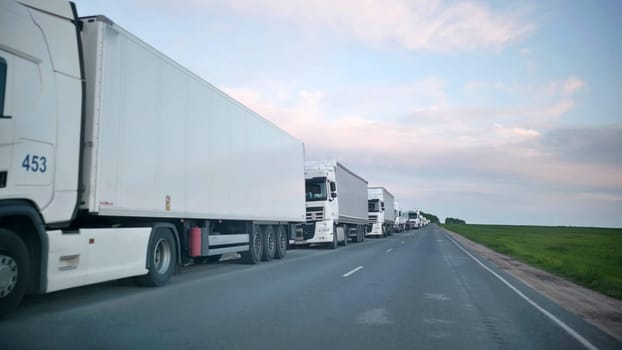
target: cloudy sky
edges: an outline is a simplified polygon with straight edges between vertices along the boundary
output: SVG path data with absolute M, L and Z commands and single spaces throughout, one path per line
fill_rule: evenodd
M 306 145 L 307 159 L 337 159 L 375 185 L 384 186 L 399 198 L 403 208 L 417 207 L 441 217 L 458 217 L 472 223 L 569 225 L 622 227 L 622 1 L 488 1 L 482 2 L 398 0 L 124 0 L 75 0 L 80 16 L 103 14 L 303 141 Z

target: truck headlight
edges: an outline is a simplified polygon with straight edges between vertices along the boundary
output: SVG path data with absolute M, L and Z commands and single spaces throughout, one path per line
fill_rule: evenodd
M 321 233 L 326 233 L 330 231 L 329 225 L 327 223 L 323 222 L 317 224 L 318 226 L 318 232 Z

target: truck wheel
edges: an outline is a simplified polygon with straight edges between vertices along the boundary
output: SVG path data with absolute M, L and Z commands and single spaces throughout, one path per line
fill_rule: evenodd
M 348 242 L 348 238 L 347 234 L 346 229 L 345 227 L 340 227 L 342 232 L 343 232 L 343 239 L 344 237 L 342 244 L 345 248 L 346 247 Z
M 177 259 L 176 257 L 175 240 L 172 233 L 166 229 L 158 229 L 151 238 L 147 253 L 148 263 L 148 273 L 137 278 L 138 283 L 144 286 L 151 287 L 157 287 L 165 285 L 172 275 L 175 269 Z
M 278 226 L 276 233 L 276 245 L 275 258 L 278 259 L 282 259 L 285 257 L 287 249 L 288 242 L 288 238 L 286 232 L 286 231 L 283 226 Z
M 263 248 L 264 246 L 262 257 L 262 261 L 270 261 L 274 258 L 276 249 L 277 242 L 276 239 L 276 235 L 273 226 L 267 225 L 263 233 Z
M 26 246 L 20 238 L 14 233 L 8 230 L 0 229 L 0 317 L 6 315 L 18 307 L 27 289 L 30 266 L 29 258 Z
M 330 244 L 329 242 L 329 248 L 332 249 L 336 249 L 338 246 L 338 241 L 336 228 L 334 228 L 333 233 L 333 240 Z
M 247 264 L 257 264 L 260 262 L 263 252 L 263 237 L 261 229 L 258 225 L 254 225 L 251 233 L 249 233 L 249 250 L 241 253 L 242 261 Z
M 356 236 L 352 237 L 352 241 L 355 243 L 361 242 L 360 241 L 360 236 L 358 230 L 356 230 Z

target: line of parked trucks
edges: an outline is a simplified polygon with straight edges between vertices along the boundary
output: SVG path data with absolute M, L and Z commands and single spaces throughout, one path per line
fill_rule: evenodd
M 392 194 L 382 187 L 368 187 L 368 182 L 336 161 L 305 162 L 304 144 L 148 45 L 104 16 L 79 17 L 74 3 L 57 0 L 0 1 L 0 316 L 16 308 L 25 294 L 45 293 L 134 275 L 143 286 L 163 286 L 178 267 L 191 262 L 215 260 L 227 253 L 238 253 L 247 264 L 284 258 L 289 245 L 325 244 L 333 248 L 370 237 L 383 237 L 397 231 L 421 227 L 427 222 L 417 210 L 401 211 Z

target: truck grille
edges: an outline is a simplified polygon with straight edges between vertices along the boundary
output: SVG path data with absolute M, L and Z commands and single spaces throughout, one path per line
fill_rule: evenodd
M 308 222 L 315 221 L 319 221 L 324 219 L 324 208 L 322 207 L 307 207 L 306 210 L 306 221 Z
M 368 221 L 371 225 L 372 224 L 377 222 L 377 215 L 369 215 L 368 217 Z
M 315 226 L 316 225 L 312 223 L 310 224 L 303 224 L 302 227 L 303 228 L 302 233 L 303 239 L 306 240 L 310 239 L 314 237 Z

